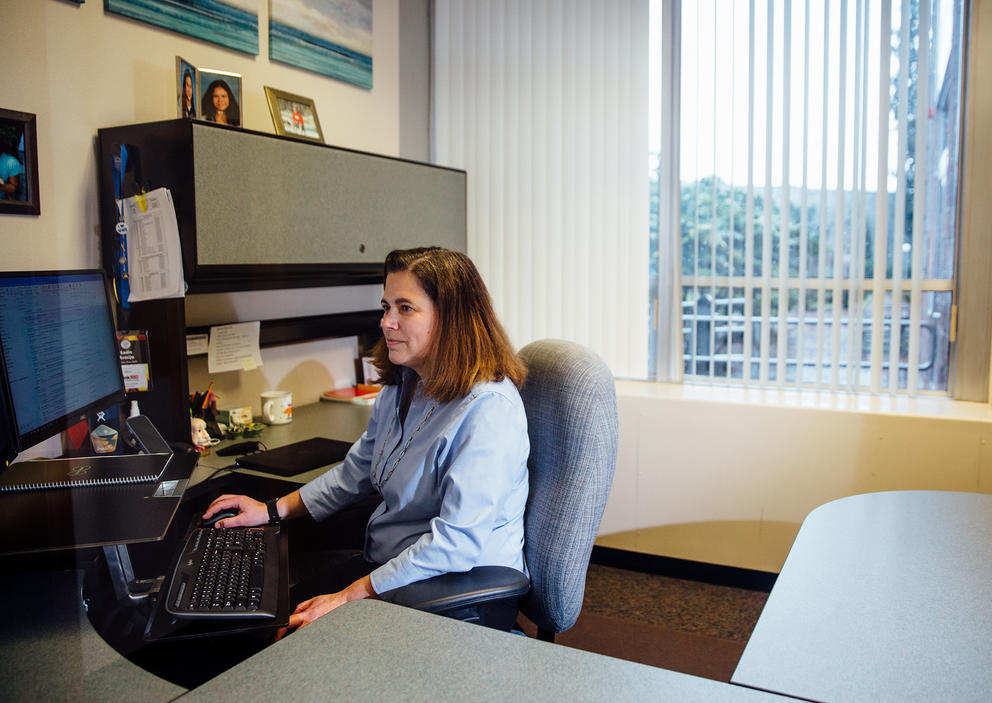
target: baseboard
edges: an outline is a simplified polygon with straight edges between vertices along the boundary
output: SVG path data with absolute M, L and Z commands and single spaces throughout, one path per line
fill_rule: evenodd
M 590 561 L 594 564 L 620 568 L 719 585 L 765 592 L 770 592 L 778 574 L 763 571 L 699 562 L 630 551 L 608 547 L 594 546 Z

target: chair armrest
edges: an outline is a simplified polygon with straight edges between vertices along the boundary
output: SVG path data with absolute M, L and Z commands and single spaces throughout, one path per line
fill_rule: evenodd
M 380 594 L 382 600 L 432 613 L 442 613 L 491 601 L 505 599 L 518 599 L 528 592 L 530 585 L 529 578 L 519 570 L 503 566 L 480 566 L 465 572 L 450 572 L 420 581 Z

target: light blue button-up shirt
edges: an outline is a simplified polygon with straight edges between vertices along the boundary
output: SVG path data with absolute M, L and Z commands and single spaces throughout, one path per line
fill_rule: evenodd
M 458 572 L 484 565 L 506 565 L 526 573 L 523 554 L 524 526 L 523 519 L 528 490 L 527 461 L 529 450 L 525 411 L 514 383 L 507 380 L 476 385 L 467 397 L 440 404 L 418 392 L 413 398 L 404 423 L 398 418 L 403 385 L 386 386 L 377 397 L 366 432 L 353 446 L 343 463 L 303 486 L 299 492 L 310 514 L 319 521 L 378 489 L 384 500 L 370 518 L 366 531 L 365 558 L 384 564 L 371 573 L 373 589 L 379 593 L 446 572 Z M 414 382 L 417 377 L 407 372 L 403 382 Z

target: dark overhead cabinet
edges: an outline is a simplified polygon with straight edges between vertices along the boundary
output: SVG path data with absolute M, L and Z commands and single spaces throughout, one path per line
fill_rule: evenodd
M 184 271 L 189 293 L 323 286 L 381 282 L 381 263 L 390 249 L 437 245 L 462 251 L 466 250 L 466 175 L 463 171 L 198 121 L 170 120 L 99 130 L 102 203 L 112 209 L 114 196 L 110 165 L 124 144 L 128 154 L 123 187 L 124 196 L 165 186 L 171 191 L 176 209 L 182 247 Z M 108 271 L 113 270 L 115 252 L 112 232 L 104 237 L 104 264 Z M 105 225 L 115 220 L 113 209 L 102 214 Z

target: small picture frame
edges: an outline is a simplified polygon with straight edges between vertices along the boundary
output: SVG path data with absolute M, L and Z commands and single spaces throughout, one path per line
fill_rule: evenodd
M 198 72 L 198 87 L 200 97 L 199 118 L 208 121 L 238 127 L 242 126 L 241 104 L 242 100 L 242 75 L 219 70 L 201 68 Z
M 296 95 L 267 86 L 264 86 L 266 96 L 276 133 L 282 136 L 292 136 L 323 143 L 324 141 L 313 98 Z
M 198 69 L 192 64 L 181 57 L 176 56 L 176 65 L 177 112 L 179 118 L 194 119 L 198 117 L 199 94 L 198 83 Z
M 29 113 L 0 108 L 0 213 L 31 215 L 40 215 L 40 208 L 38 168 L 36 115 Z

